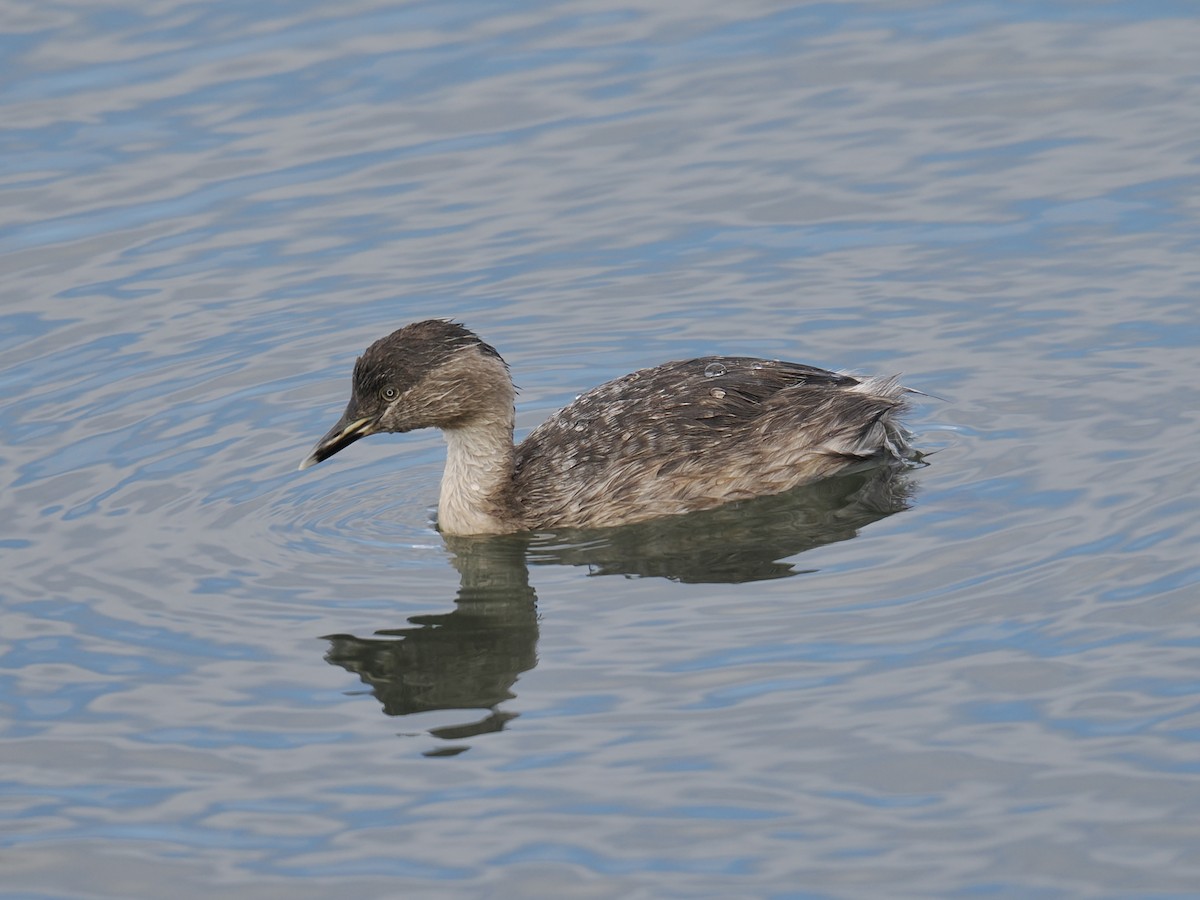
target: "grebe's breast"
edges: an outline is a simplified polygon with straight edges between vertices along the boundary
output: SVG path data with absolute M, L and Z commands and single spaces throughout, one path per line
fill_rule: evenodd
M 890 413 L 903 408 L 902 388 L 891 379 L 862 379 L 796 363 L 741 357 L 708 357 L 669 363 L 631 373 L 587 392 L 539 426 L 516 450 L 513 502 L 541 527 L 611 525 L 682 512 L 781 491 L 845 467 L 848 459 L 874 455 L 886 441 Z

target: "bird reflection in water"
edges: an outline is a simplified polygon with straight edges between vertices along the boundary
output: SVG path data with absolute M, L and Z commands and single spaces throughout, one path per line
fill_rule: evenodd
M 375 636 L 330 635 L 326 660 L 358 675 L 390 717 L 449 710 L 469 711 L 475 716 L 459 724 L 431 729 L 426 733 L 451 743 L 500 730 L 519 714 L 499 708 L 515 696 L 512 689 L 521 674 L 535 667 L 538 634 L 536 595 L 529 578 L 529 565 L 587 566 L 594 575 L 655 576 L 686 583 L 738 583 L 788 577 L 806 572 L 786 560 L 809 549 L 855 537 L 862 527 L 908 508 L 915 489 L 909 467 L 883 466 L 837 476 L 781 494 L 700 512 L 607 529 L 535 535 L 444 537 L 461 580 L 453 611 L 409 617 L 407 627 L 376 631 Z M 462 744 L 444 746 L 426 755 L 454 755 L 468 748 Z

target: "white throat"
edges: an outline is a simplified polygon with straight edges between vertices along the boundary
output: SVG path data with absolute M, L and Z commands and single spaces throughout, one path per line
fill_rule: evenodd
M 438 512 L 438 527 L 446 534 L 485 534 L 512 531 L 500 519 L 496 502 L 505 486 L 512 479 L 514 454 L 511 420 L 477 420 L 464 427 L 442 429 L 447 445 L 447 460 L 441 484 Z

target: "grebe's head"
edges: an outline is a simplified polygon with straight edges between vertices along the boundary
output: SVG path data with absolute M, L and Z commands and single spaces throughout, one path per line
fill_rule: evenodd
M 460 324 L 443 320 L 428 320 L 409 325 L 373 343 L 354 364 L 351 396 L 344 414 L 298 467 L 302 470 L 319 463 L 363 437 L 380 432 L 404 432 L 427 427 L 449 429 L 467 426 L 479 417 L 502 415 L 511 419 L 513 390 L 506 365 L 495 349 Z

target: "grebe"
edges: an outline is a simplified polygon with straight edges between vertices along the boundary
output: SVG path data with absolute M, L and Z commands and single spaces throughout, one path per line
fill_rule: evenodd
M 371 344 L 354 365 L 351 399 L 342 417 L 298 467 L 303 471 L 369 434 L 437 427 L 449 445 L 438 505 L 438 528 L 446 534 L 491 534 L 563 528 L 605 527 L 715 507 L 729 502 L 778 493 L 870 460 L 904 460 L 916 457 L 898 417 L 908 408 L 898 378 L 856 377 L 796 363 L 741 357 L 703 357 L 642 369 L 592 389 L 549 418 L 516 447 L 513 443 L 515 391 L 507 365 L 497 351 L 463 326 L 443 319 L 413 323 Z

